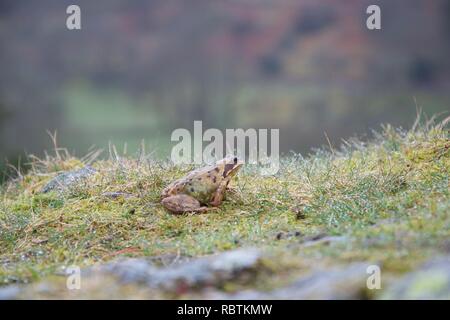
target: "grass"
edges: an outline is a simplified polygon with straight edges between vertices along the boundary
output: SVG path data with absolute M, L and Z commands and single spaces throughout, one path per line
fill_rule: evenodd
M 144 155 L 134 158 L 118 156 L 113 150 L 109 160 L 95 160 L 95 154 L 79 159 L 56 147 L 54 155 L 40 159 L 30 156 L 32 170 L 2 187 L 0 209 L 0 284 L 33 282 L 58 271 L 63 266 L 74 264 L 86 266 L 124 256 L 152 256 L 164 254 L 179 254 L 189 256 L 200 256 L 244 246 L 259 246 L 281 257 L 275 261 L 270 262 L 275 272 L 272 278 L 255 285 L 264 287 L 283 278 L 289 278 L 318 264 L 343 264 L 353 261 L 374 261 L 382 264 L 384 272 L 398 274 L 410 270 L 428 258 L 448 252 L 450 248 L 450 209 L 449 186 L 450 160 L 449 152 L 450 142 L 445 121 L 436 125 L 430 121 L 421 125 L 418 120 L 411 130 L 406 131 L 386 126 L 369 143 L 350 138 L 338 151 L 334 148 L 322 149 L 307 157 L 296 154 L 283 157 L 279 173 L 275 176 L 261 176 L 256 168 L 246 166 L 232 183 L 235 190 L 218 210 L 203 214 L 174 215 L 165 211 L 159 203 L 160 192 L 167 184 L 192 170 L 193 166 L 176 166 Z M 60 172 L 81 167 L 89 162 L 99 172 L 63 195 L 56 193 L 41 194 L 38 190 Z M 299 238 L 319 233 L 342 236 L 347 240 L 330 245 L 301 246 Z M 133 197 L 105 198 L 102 194 L 111 191 L 129 192 Z M 280 237 L 280 233 L 300 232 L 300 236 Z

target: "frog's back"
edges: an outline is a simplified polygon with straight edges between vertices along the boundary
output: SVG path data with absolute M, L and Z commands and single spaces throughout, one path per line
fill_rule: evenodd
M 217 189 L 220 179 L 216 176 L 217 172 L 214 166 L 208 166 L 196 170 L 190 173 L 181 182 L 180 187 L 183 193 L 190 195 L 197 199 L 203 204 L 208 203 L 211 199 L 212 193 Z

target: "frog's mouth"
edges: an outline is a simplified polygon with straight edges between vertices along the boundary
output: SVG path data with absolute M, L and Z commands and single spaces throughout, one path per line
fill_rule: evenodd
M 239 164 L 235 165 L 234 169 L 231 170 L 231 174 L 234 176 L 239 170 L 243 165 L 243 163 L 237 163 Z
M 239 158 L 234 158 L 234 159 L 233 163 L 229 164 L 226 164 L 224 168 L 223 177 L 229 176 L 233 176 L 237 173 L 244 163 L 242 163 L 244 162 L 237 159 Z

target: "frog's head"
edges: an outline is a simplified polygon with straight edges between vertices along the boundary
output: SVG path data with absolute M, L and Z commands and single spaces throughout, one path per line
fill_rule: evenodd
M 230 176 L 232 177 L 236 175 L 236 174 L 243 165 L 245 163 L 237 157 L 235 156 L 228 156 L 223 159 L 216 162 L 216 167 L 219 168 L 219 169 L 222 174 L 223 178 Z

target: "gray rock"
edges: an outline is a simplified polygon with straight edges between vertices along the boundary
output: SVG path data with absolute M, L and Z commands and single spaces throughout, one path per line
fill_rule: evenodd
M 356 263 L 344 268 L 335 268 L 327 270 L 323 270 L 315 272 L 309 276 L 299 279 L 286 288 L 275 290 L 271 295 L 273 299 L 357 299 L 363 298 L 363 293 L 366 287 L 367 275 L 366 271 L 367 263 Z
M 184 256 L 173 254 L 163 254 L 161 255 L 153 256 L 148 258 L 149 261 L 156 266 L 161 267 L 166 267 L 178 265 L 185 263 L 193 259 L 189 256 Z
M 117 276 L 124 282 L 128 283 L 133 282 L 144 283 L 153 288 L 158 288 L 165 289 L 170 291 L 182 288 L 190 288 L 206 286 L 216 286 L 225 281 L 237 278 L 245 271 L 255 270 L 261 258 L 261 254 L 259 250 L 253 249 L 238 249 L 207 257 L 195 259 L 184 263 L 162 268 L 157 268 L 147 260 L 143 259 L 127 259 L 110 263 L 100 268 L 101 270 L 112 273 Z
M 431 299 L 435 300 L 439 299 L 448 300 L 450 299 L 450 256 L 449 256 L 429 261 L 417 270 L 410 273 L 405 276 L 390 287 L 386 291 L 381 297 L 381 299 L 401 299 L 403 300 L 412 299 L 416 300 L 421 299 Z
M 95 173 L 96 173 L 96 170 L 89 166 L 82 167 L 83 168 L 76 170 L 65 172 L 58 175 L 47 183 L 42 189 L 41 192 L 44 193 L 52 191 L 63 191 L 69 188 L 74 186 L 83 180 Z
M 13 285 L 2 288 L 0 288 L 0 300 L 10 300 L 17 299 L 20 293 L 20 288 L 17 286 Z
M 100 267 L 100 272 L 106 272 L 111 273 L 119 277 L 122 282 L 127 283 L 147 283 L 153 274 L 157 272 L 157 268 L 153 266 L 150 262 L 144 259 L 136 258 L 131 258 L 127 259 L 122 259 L 118 261 L 109 263 L 104 266 Z
M 301 243 L 316 241 L 317 241 L 324 238 L 328 236 L 329 235 L 323 232 L 321 232 L 311 235 L 305 236 L 301 238 Z
M 133 195 L 129 193 L 123 192 L 105 192 L 101 194 L 103 195 L 102 196 L 107 198 L 116 199 L 122 197 L 126 199 L 133 197 Z
M 319 239 L 315 239 L 306 241 L 303 243 L 301 244 L 305 247 L 313 246 L 322 244 L 327 245 L 332 243 L 341 242 L 348 240 L 348 238 L 344 236 L 326 236 L 324 237 Z
M 229 299 L 246 300 L 251 299 L 255 300 L 268 299 L 299 300 L 319 299 L 324 300 L 355 299 L 360 299 L 365 298 L 364 292 L 366 287 L 367 275 L 366 271 L 367 263 L 355 263 L 343 268 L 324 269 L 302 277 L 287 286 L 272 291 L 266 292 L 251 290 L 243 291 L 236 294 L 218 294 L 210 296 L 215 299 Z
M 295 237 L 297 238 L 302 236 L 302 234 L 300 231 L 296 231 L 284 232 L 281 231 L 276 234 L 275 239 L 278 240 L 287 239 Z

